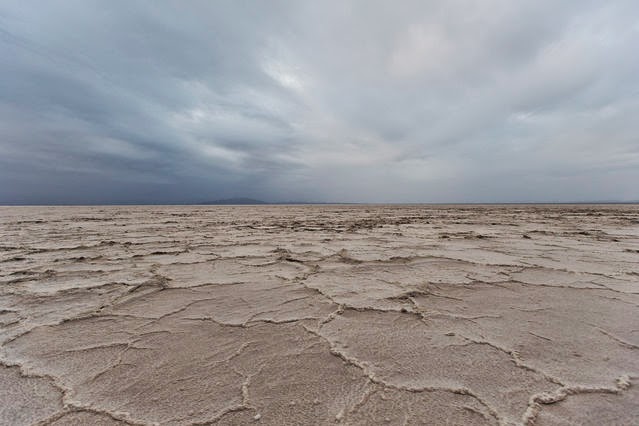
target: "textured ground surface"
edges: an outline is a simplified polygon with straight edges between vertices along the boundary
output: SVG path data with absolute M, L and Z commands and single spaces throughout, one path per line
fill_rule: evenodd
M 635 206 L 394 206 L 232 207 L 0 207 L 0 424 L 103 425 L 150 424 L 248 424 L 291 425 L 295 424 L 622 425 L 639 424 L 639 209 Z

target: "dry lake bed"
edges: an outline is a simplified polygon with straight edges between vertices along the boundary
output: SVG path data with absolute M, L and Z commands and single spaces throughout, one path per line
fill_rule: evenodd
M 99 425 L 235 425 L 378 424 L 401 425 L 639 425 L 639 206 L 598 205 L 422 206 L 299 206 L 214 206 L 0 207 L 0 425 Z

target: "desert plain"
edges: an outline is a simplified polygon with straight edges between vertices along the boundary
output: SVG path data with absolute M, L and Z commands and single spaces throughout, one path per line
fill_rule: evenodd
M 0 207 L 0 425 L 333 425 L 639 425 L 639 205 L 523 205 L 447 206 L 299 205 L 295 206 L 164 206 Z

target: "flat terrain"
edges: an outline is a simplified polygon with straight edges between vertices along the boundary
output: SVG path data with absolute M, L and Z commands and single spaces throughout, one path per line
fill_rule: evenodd
M 639 206 L 288 206 L 0 207 L 0 424 L 103 425 L 147 424 L 292 425 L 303 424 L 638 425 L 639 417 Z

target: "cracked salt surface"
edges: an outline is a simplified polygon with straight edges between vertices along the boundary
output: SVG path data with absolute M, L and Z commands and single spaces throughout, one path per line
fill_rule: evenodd
M 635 206 L 400 206 L 32 207 L 0 207 L 0 424 L 91 425 L 389 424 L 524 425 L 639 424 L 639 209 Z

